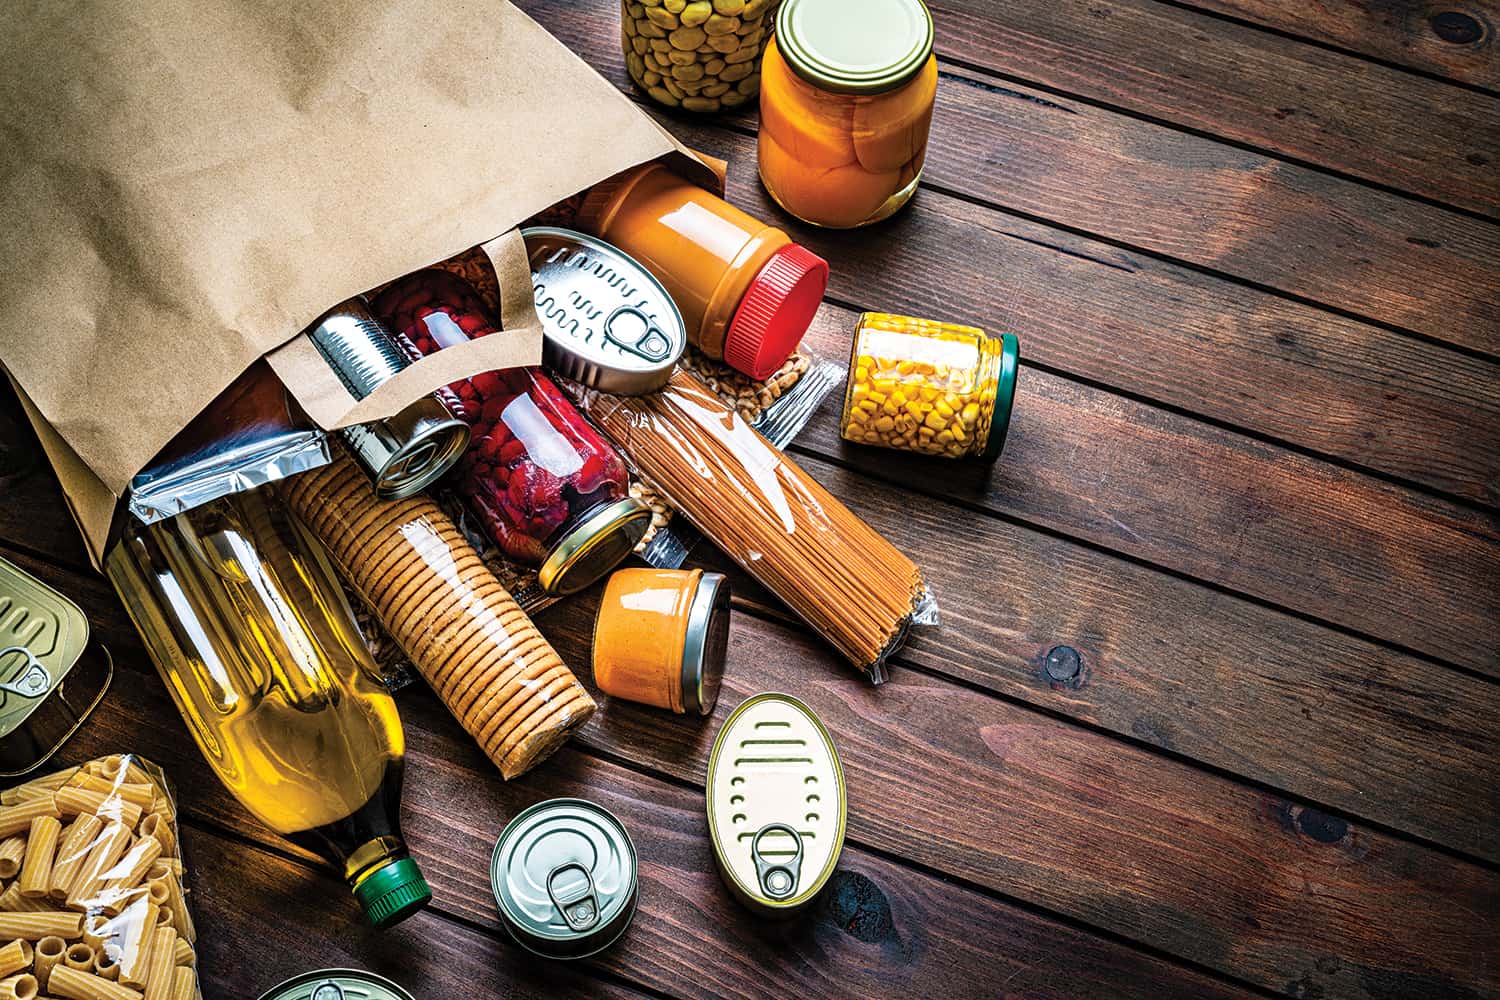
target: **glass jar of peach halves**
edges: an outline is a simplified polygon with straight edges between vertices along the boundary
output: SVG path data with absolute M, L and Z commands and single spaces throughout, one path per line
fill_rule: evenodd
M 775 34 L 763 56 L 758 151 L 759 171 L 766 188 L 783 208 L 804 221 L 827 227 L 850 228 L 880 221 L 898 210 L 915 192 L 924 161 L 938 78 L 931 17 L 922 0 L 786 0 L 778 10 Z

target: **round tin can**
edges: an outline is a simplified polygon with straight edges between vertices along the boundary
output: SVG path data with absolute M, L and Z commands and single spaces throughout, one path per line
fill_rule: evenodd
M 577 231 L 551 227 L 522 229 L 532 270 L 535 303 L 544 331 L 544 363 L 559 374 L 600 391 L 623 395 L 641 395 L 655 391 L 665 384 L 687 344 L 686 328 L 679 309 L 662 284 L 642 264 L 606 242 Z
M 467 424 L 453 416 L 437 397 L 425 396 L 389 418 L 343 429 L 339 432 L 361 466 L 370 475 L 380 499 L 393 500 L 412 496 L 436 480 L 461 458 L 470 438 Z M 387 330 L 369 312 L 362 301 L 352 298 L 324 314 L 311 327 L 307 334 L 355 399 L 362 399 L 412 363 Z
M 263 993 L 257 1000 L 416 1000 L 411 994 L 395 983 L 383 977 L 359 970 L 345 969 L 322 969 L 298 975 Z
M 765 916 L 790 917 L 807 906 L 825 885 L 838 863 L 846 833 L 846 790 L 841 764 L 830 733 L 810 707 L 788 694 L 762 693 L 745 700 L 726 720 L 712 746 L 706 786 L 708 824 L 717 866 L 729 890 L 752 911 Z
M 565 959 L 588 957 L 611 944 L 622 934 L 635 914 L 637 899 L 637 857 L 634 845 L 620 821 L 610 811 L 582 799 L 560 798 L 537 803 L 515 816 L 498 838 L 491 864 L 492 885 L 502 923 L 518 944 L 541 956 Z

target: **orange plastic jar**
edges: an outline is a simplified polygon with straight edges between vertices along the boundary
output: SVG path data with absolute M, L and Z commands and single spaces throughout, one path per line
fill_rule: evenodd
M 876 222 L 893 214 L 915 193 L 924 162 L 938 79 L 931 17 L 922 0 L 785 0 L 777 15 L 776 30 L 763 58 L 757 164 L 764 186 L 782 207 L 805 222 L 833 228 L 851 228 Z
M 829 270 L 826 261 L 792 241 L 785 232 L 758 220 L 710 192 L 682 178 L 658 162 L 631 169 L 591 189 L 580 208 L 578 226 L 607 241 L 643 264 L 667 289 L 681 311 L 691 343 L 711 358 L 718 359 L 757 380 L 774 373 L 795 349 L 813 319 L 827 285 Z
M 608 580 L 596 620 L 593 644 L 593 666 L 596 685 L 608 695 L 677 712 L 710 715 L 718 698 L 727 650 L 730 589 L 723 575 L 699 570 L 667 570 L 635 568 L 616 571 Z

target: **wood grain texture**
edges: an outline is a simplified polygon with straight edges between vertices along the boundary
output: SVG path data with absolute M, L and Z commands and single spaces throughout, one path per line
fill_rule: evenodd
M 718 717 L 753 690 L 793 690 L 810 702 L 835 732 L 850 780 L 852 839 L 1272 988 L 1321 987 L 1331 996 L 1461 996 L 1494 988 L 1492 963 L 1472 961 L 1493 946 L 1500 904 L 1500 876 L 1320 813 L 964 689 L 906 672 L 878 690 L 858 684 L 818 643 L 768 623 L 738 615 L 732 634 L 730 672 Z M 468 781 L 427 794 L 419 771 L 428 764 L 463 765 L 476 774 L 488 774 L 476 751 L 429 697 L 401 699 L 412 747 L 409 833 L 442 847 L 421 857 L 434 880 L 468 874 L 466 904 L 473 910 L 486 896 L 469 863 L 454 863 L 455 823 L 481 846 L 496 826 L 473 821 L 475 800 L 532 788 L 536 797 L 559 793 L 558 771 L 550 768 L 514 785 Z M 115 748 L 130 740 L 149 755 L 187 765 L 180 731 L 164 725 L 141 730 L 141 718 L 170 718 L 164 695 L 146 676 L 127 626 L 101 581 L 24 559 L 22 563 L 77 597 L 139 683 L 116 688 L 148 699 L 92 721 L 85 737 Z M 701 782 L 712 727 L 609 700 L 579 742 L 694 783 Z M 549 611 L 539 622 L 567 661 L 586 664 L 594 599 L 581 597 Z M 180 780 L 189 802 L 212 801 L 216 784 L 201 765 Z M 444 828 L 429 841 L 420 832 L 429 817 Z
M 916 556 L 942 601 L 947 628 L 921 636 L 902 654 L 905 661 L 1015 697 L 1280 789 L 1490 860 L 1500 860 L 1500 801 L 1467 794 L 1500 768 L 1500 690 L 1430 663 L 1019 525 L 1003 523 L 936 499 L 913 507 L 908 490 L 880 484 L 826 462 L 853 453 L 877 472 L 902 456 L 845 446 L 837 440 L 835 400 L 820 412 L 798 445 L 800 462 L 882 532 Z M 11 482 L 13 503 L 0 508 L 0 538 L 12 545 L 73 554 L 71 564 L 82 568 L 84 557 L 50 474 L 26 457 L 24 427 L 8 453 L 33 472 Z M 825 304 L 808 339 L 826 354 L 838 349 L 855 317 Z M 1084 684 L 1054 683 L 1041 673 L 1045 654 L 1061 644 L 1081 655 Z M 926 493 L 940 492 L 954 467 L 910 461 L 911 481 Z M 1021 397 L 1016 434 L 1051 436 L 1052 431 L 1023 420 L 1030 403 Z M 977 578 L 966 553 L 985 552 L 984 568 Z M 0 417 L 0 439 L 16 428 Z M 697 556 L 720 561 L 705 545 Z
M 1500 58 L 1497 54 L 1495 33 L 1500 24 L 1500 7 L 1490 0 L 1396 0 L 1320 0 L 1297 4 L 1266 0 L 1188 0 L 1187 5 L 1245 20 L 1286 33 L 1466 83 L 1493 89 L 1500 85 Z
M 795 447 L 798 462 L 865 519 L 915 557 L 942 604 L 945 628 L 917 634 L 900 659 L 1055 711 L 1490 860 L 1500 861 L 1500 799 L 1474 800 L 1469 792 L 1500 771 L 1500 687 L 1415 658 L 1022 526 L 984 518 L 940 500 L 914 504 L 910 488 L 943 493 L 944 467 L 838 443 L 835 401 L 823 409 Z M 1044 674 L 1044 658 L 1058 645 L 1074 650 L 1082 659 L 1079 677 L 1058 683 Z M 812 343 L 843 335 L 853 317 L 826 305 L 811 333 Z M 891 487 L 828 461 L 850 459 L 894 479 Z M 722 564 L 722 558 L 706 551 L 696 555 Z
M 1325 990 L 1327 996 L 1480 996 L 1498 987 L 1494 953 L 1500 876 L 1309 809 L 941 681 L 902 672 L 879 689 L 849 685 L 846 671 L 814 641 L 741 615 L 732 629 L 730 663 L 717 718 L 753 691 L 792 690 L 810 704 L 834 733 L 850 784 L 850 837 L 1278 990 Z M 667 772 L 702 781 L 708 741 L 702 728 L 609 699 L 581 741 Z M 550 609 L 539 621 L 567 660 L 585 660 L 591 620 L 584 601 Z
M 1151 1000 L 1155 983 L 1173 995 L 1227 998 L 1249 995 L 1181 967 L 851 847 L 846 849 L 829 889 L 809 916 L 786 925 L 755 919 L 735 902 L 719 880 L 708 844 L 701 794 L 569 749 L 521 780 L 506 784 L 426 688 L 416 685 L 397 697 L 409 743 L 403 831 L 435 894 L 431 910 L 387 936 L 364 927 L 344 885 L 313 861 L 311 871 L 273 857 L 260 877 L 210 921 L 234 927 L 228 915 L 249 895 L 251 912 L 277 910 L 306 942 L 292 953 L 318 952 L 321 934 L 329 934 L 322 964 L 332 964 L 337 949 L 353 953 L 367 969 L 404 969 L 402 981 L 428 974 L 419 940 L 429 932 L 453 942 L 526 990 L 544 982 L 554 964 L 536 960 L 508 941 L 497 917 L 487 869 L 495 840 L 508 818 L 535 801 L 560 796 L 583 796 L 612 810 L 629 830 L 641 859 L 640 910 L 623 940 L 598 958 L 579 964 L 653 991 L 753 998 L 794 989 L 806 995 L 864 997 L 880 994 L 964 996 L 1118 996 Z M 257 825 L 221 786 L 195 750 L 127 622 L 101 584 L 61 573 L 120 659 L 120 682 L 67 752 L 74 760 L 127 746 L 168 764 L 188 815 L 299 856 L 308 856 Z M 244 952 L 239 961 L 255 969 L 276 969 L 279 935 L 261 946 L 250 934 L 230 936 L 231 946 L 211 945 L 206 962 L 236 947 Z M 197 892 L 206 899 L 238 872 L 195 858 Z M 163 720 L 142 733 L 141 718 Z M 467 975 L 468 963 L 455 963 L 455 972 Z M 59 572 L 35 563 L 50 579 Z
M 183 846 L 190 868 L 191 903 L 200 933 L 200 973 L 206 998 L 252 998 L 296 974 L 322 968 L 357 968 L 386 976 L 420 997 L 503 997 L 523 1000 L 600 997 L 616 1000 L 644 995 L 557 963 L 542 963 L 514 946 L 503 946 L 495 937 L 426 911 L 383 933 L 362 924 L 349 905 L 346 885 L 328 872 L 298 864 L 276 854 L 189 824 L 184 829 Z M 184 768 L 179 765 L 167 768 L 174 779 Z
M 837 459 L 867 474 L 1045 527 L 1492 675 L 1500 676 L 1500 565 L 1500 517 L 1430 498 L 1032 369 L 1022 373 L 1005 453 L 995 466 L 952 465 L 899 452 L 847 444 L 837 436 L 837 399 L 826 404 L 795 445 Z M 819 325 L 814 344 L 835 350 L 846 335 Z
M 730 160 L 729 198 L 757 216 L 776 221 L 813 249 L 834 261 L 829 294 L 857 306 L 933 316 L 1020 334 L 1023 357 L 1091 381 L 1492 505 L 1500 504 L 1500 366 L 1139 255 L 1133 254 L 926 190 L 901 215 L 877 229 L 838 233 L 804 226 L 779 211 L 757 181 L 753 141 L 740 135 L 671 123 L 691 143 Z
M 1495 170 L 1500 163 L 1500 100 L 1195 12 L 1144 0 L 1019 0 L 998 10 L 992 0 L 936 0 L 932 4 L 940 55 L 1020 79 L 1475 211 L 1494 214 L 1500 202 Z
M 1500 230 L 1489 224 L 1359 184 L 1089 105 L 951 70 L 941 82 L 923 179 L 929 184 L 1037 217 L 1477 350 L 1500 352 L 1500 306 L 1493 291 L 1500 262 Z M 631 92 L 616 36 L 617 3 L 594 0 L 584 9 L 564 0 L 525 0 L 524 7 L 627 92 Z M 1095 256 L 1120 256 L 1104 247 Z M 1490 182 L 1500 191 L 1500 172 Z

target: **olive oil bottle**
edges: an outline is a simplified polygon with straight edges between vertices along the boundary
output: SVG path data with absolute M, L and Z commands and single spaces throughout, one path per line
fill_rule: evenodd
M 267 487 L 220 499 L 148 526 L 132 519 L 106 559 L 107 571 L 199 747 L 225 785 L 265 825 L 340 866 L 368 918 L 378 927 L 390 926 L 424 906 L 432 895 L 406 848 L 399 829 L 399 804 L 404 758 L 404 736 L 394 702 L 380 678 L 322 546 Z

